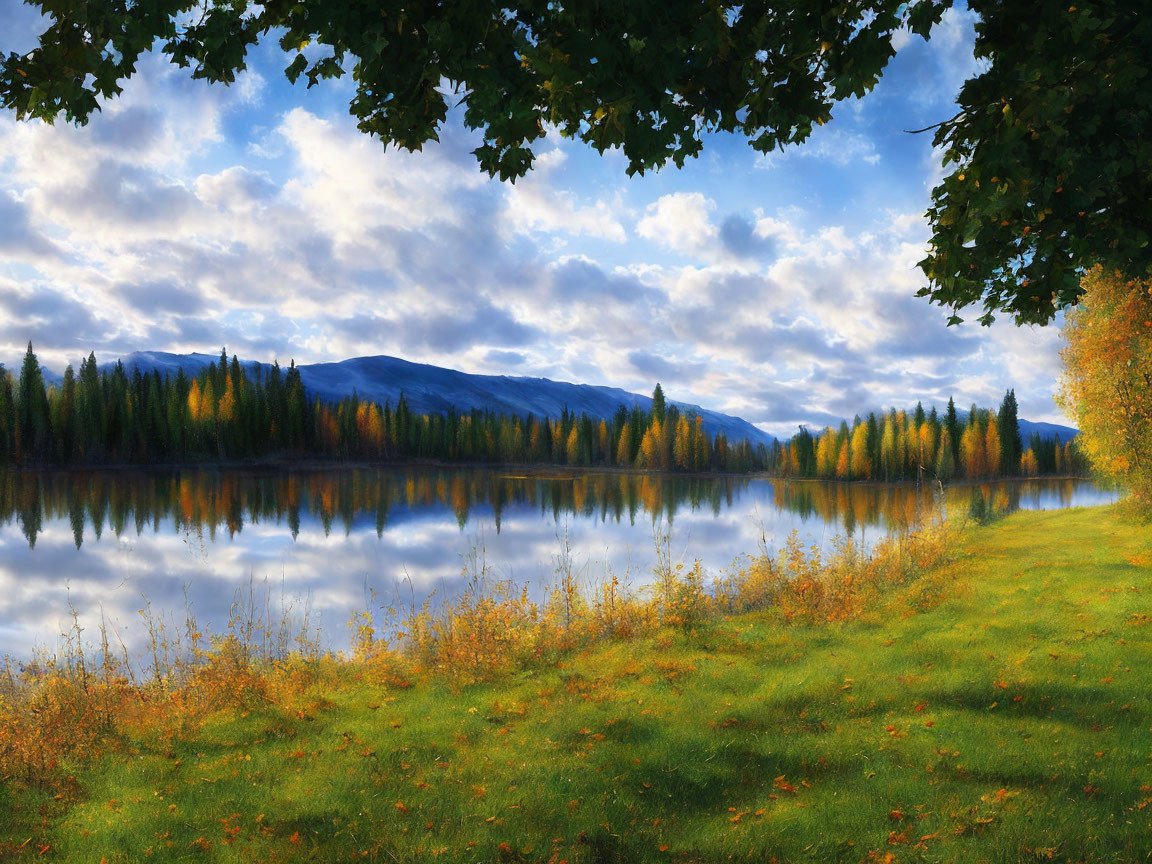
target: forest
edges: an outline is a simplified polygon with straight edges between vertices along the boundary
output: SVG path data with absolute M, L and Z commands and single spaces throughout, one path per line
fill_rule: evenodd
M 919 403 L 913 412 L 891 410 L 882 416 L 870 413 L 865 420 L 857 416 L 851 427 L 843 421 L 838 428 L 827 427 L 815 436 L 804 427 L 780 448 L 772 465 L 779 476 L 847 480 L 865 480 L 889 482 L 905 480 L 926 481 L 1050 475 L 1087 475 L 1089 466 L 1074 440 L 1063 442 L 1033 434 L 1025 450 L 1019 432 L 1017 403 L 1014 391 L 1007 391 L 998 412 L 972 405 L 963 420 L 951 398 L 942 417 L 933 406 L 927 413 Z
M 395 406 L 349 397 L 333 402 L 308 395 L 294 364 L 251 373 L 225 351 L 199 375 L 128 371 L 121 362 L 102 370 L 91 353 L 76 373 L 69 365 L 59 385 L 48 384 L 30 343 L 17 377 L 0 368 L 0 464 L 89 465 L 230 462 L 273 458 L 411 462 L 418 461 L 617 467 L 663 471 L 744 473 L 764 470 L 784 477 L 886 481 L 1080 474 L 1085 466 L 1074 444 L 1034 438 L 1025 451 L 1019 438 L 1014 391 L 1007 393 L 998 413 L 972 406 L 963 423 L 951 399 L 943 417 L 918 405 L 913 413 L 894 410 L 812 434 L 804 427 L 787 442 L 769 447 L 707 434 L 700 417 L 668 403 L 657 383 L 650 411 L 620 406 L 610 419 L 565 411 L 560 418 L 509 415 L 479 409 L 422 415 L 411 411 L 402 395 Z

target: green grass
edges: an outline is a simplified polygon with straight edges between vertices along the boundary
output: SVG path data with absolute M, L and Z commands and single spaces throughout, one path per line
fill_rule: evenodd
M 1152 858 L 1152 622 L 1152 531 L 1122 522 L 1110 508 L 1017 514 L 969 533 L 949 565 L 862 619 L 822 628 L 783 624 L 767 613 L 723 620 L 695 634 L 668 633 L 573 654 L 558 668 L 531 669 L 490 684 L 457 686 L 446 680 L 414 678 L 408 687 L 347 665 L 322 672 L 290 708 L 259 700 L 246 713 L 219 710 L 174 736 L 157 726 L 121 734 L 95 762 L 67 767 L 75 779 L 59 802 L 0 783 L 0 840 L 15 846 L 34 833 L 25 854 L 66 861 L 495 861 L 1136 862 Z M 913 615 L 909 610 L 937 590 L 940 601 Z

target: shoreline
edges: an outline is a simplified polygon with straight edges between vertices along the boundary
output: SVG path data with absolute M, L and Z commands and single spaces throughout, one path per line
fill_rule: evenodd
M 650 476 L 677 478 L 746 478 L 808 484 L 830 484 L 867 487 L 933 487 L 936 481 L 896 480 L 852 480 L 811 477 L 786 477 L 764 471 L 738 472 L 676 472 L 603 465 L 562 465 L 533 463 L 459 462 L 432 459 L 410 460 L 336 460 L 311 458 L 296 460 L 280 457 L 266 459 L 198 461 L 154 463 L 121 463 L 66 465 L 35 463 L 0 465 L 0 473 L 10 471 L 19 474 L 107 473 L 113 474 L 197 471 L 214 472 L 289 473 L 375 469 L 456 469 L 520 475 L 514 479 L 544 478 L 549 479 L 573 479 L 563 475 L 600 474 Z M 1034 476 L 1022 475 L 958 479 L 944 484 L 945 488 L 982 485 L 992 483 L 1061 480 L 1095 480 L 1090 475 L 1055 474 Z

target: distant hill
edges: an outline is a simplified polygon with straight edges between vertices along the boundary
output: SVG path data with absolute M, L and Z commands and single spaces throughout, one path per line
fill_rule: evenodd
M 1044 422 L 1034 422 L 1018 417 L 1018 429 L 1024 448 L 1027 449 L 1029 441 L 1035 432 L 1043 440 L 1055 439 L 1062 445 L 1079 434 L 1077 429 L 1063 425 Z M 966 423 L 968 419 L 968 410 L 958 409 L 957 414 L 961 423 Z
M 334 362 L 298 365 L 306 390 L 323 399 L 336 400 L 355 393 L 367 400 L 396 405 L 402 392 L 412 410 L 422 413 L 442 413 L 453 407 L 462 412 L 478 408 L 509 414 L 559 417 L 565 407 L 571 411 L 598 417 L 610 417 L 620 405 L 648 410 L 651 406 L 651 397 L 612 387 L 562 382 L 544 378 L 480 375 L 381 355 Z M 174 374 L 179 368 L 192 376 L 209 367 L 220 355 L 199 353 L 181 354 L 140 350 L 122 359 L 127 368 Z M 684 410 L 695 412 L 704 419 L 704 428 L 713 436 L 722 432 L 733 442 L 745 440 L 770 446 L 775 438 L 741 418 L 709 410 L 696 405 L 669 401 Z M 1019 429 L 1025 448 L 1033 433 L 1065 443 L 1079 433 L 1070 426 L 1019 419 Z M 256 361 L 240 361 L 248 372 L 262 371 L 270 366 Z M 45 370 L 45 379 L 57 384 L 60 376 Z M 963 423 L 968 413 L 961 409 L 958 413 Z
M 311 394 L 330 401 L 356 394 L 363 399 L 396 405 L 402 393 L 411 409 L 419 413 L 443 413 L 454 407 L 460 412 L 477 408 L 515 415 L 533 414 L 557 419 L 564 410 L 609 418 L 621 405 L 649 410 L 652 398 L 612 387 L 562 382 L 544 378 L 477 375 L 382 355 L 298 366 L 304 386 Z M 702 408 L 696 405 L 668 400 L 682 409 L 702 416 L 704 429 L 712 436 L 722 432 L 733 443 L 742 440 L 770 446 L 775 438 L 743 419 Z M 194 353 L 180 355 L 162 352 L 135 352 L 122 360 L 127 368 L 174 373 L 179 369 L 194 375 L 219 359 L 219 355 Z M 247 371 L 263 370 L 268 365 L 253 361 L 240 361 Z
M 1041 439 L 1055 439 L 1062 445 L 1078 435 L 1078 430 L 1068 426 L 1043 422 L 1034 422 L 1023 419 L 1018 419 L 1018 427 L 1025 450 L 1033 433 L 1038 434 Z

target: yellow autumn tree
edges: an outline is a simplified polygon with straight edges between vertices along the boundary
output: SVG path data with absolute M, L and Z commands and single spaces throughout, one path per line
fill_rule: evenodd
M 985 471 L 990 476 L 999 476 L 1001 469 L 1001 443 L 996 420 L 994 416 L 989 421 L 985 436 Z
M 1021 472 L 1024 476 L 1031 477 L 1036 477 L 1039 473 L 1039 467 L 1037 458 L 1035 452 L 1030 448 L 1022 454 L 1021 463 Z
M 629 424 L 625 424 L 622 429 L 619 439 L 616 455 L 616 465 L 629 466 L 631 458 L 631 428 Z
M 850 478 L 850 444 L 849 440 L 846 436 L 842 442 L 836 464 L 835 474 L 836 478 L 841 480 Z
M 198 381 L 194 380 L 190 389 L 188 397 L 188 405 L 189 415 L 192 421 L 200 421 L 202 399 L 201 390 Z
M 1066 346 L 1061 354 L 1065 366 L 1057 402 L 1074 418 L 1080 431 L 1079 444 L 1095 470 L 1126 485 L 1134 504 L 1146 513 L 1152 514 L 1152 279 L 1126 280 L 1097 268 L 1082 279 L 1084 292 L 1077 307 L 1068 313 L 1062 333 Z
M 644 467 L 657 470 L 663 468 L 661 458 L 662 454 L 663 434 L 662 424 L 658 419 L 654 419 L 642 438 L 639 457 Z
M 918 438 L 917 467 L 927 472 L 931 472 L 934 468 L 937 445 L 935 427 L 930 423 L 925 422 L 919 427 Z
M 205 422 L 211 423 L 215 421 L 216 413 L 216 399 L 212 382 L 208 377 L 201 392 L 201 398 L 198 419 Z
M 220 399 L 217 410 L 217 416 L 220 421 L 226 423 L 231 422 L 235 419 L 236 413 L 236 398 L 234 390 L 234 385 L 232 377 L 228 375 L 226 382 L 225 393 Z
M 828 479 L 834 476 L 838 452 L 836 446 L 836 432 L 830 427 L 826 427 L 820 435 L 817 441 L 816 450 L 817 474 L 820 478 Z
M 850 448 L 850 466 L 853 479 L 871 479 L 872 467 L 868 449 L 868 424 L 862 422 L 857 424 L 851 435 Z
M 984 438 L 977 423 L 970 423 L 964 430 L 961 437 L 960 452 L 961 461 L 965 477 L 970 478 L 984 477 L 986 473 L 986 455 Z
M 580 462 L 581 455 L 579 445 L 579 441 L 578 424 L 573 424 L 568 436 L 566 444 L 566 455 L 568 464 L 576 464 Z
M 691 437 L 691 431 L 687 416 L 681 415 L 675 426 L 673 445 L 673 457 L 675 468 L 682 470 L 688 470 L 692 468 L 694 447 Z
M 897 437 L 895 417 L 892 413 L 885 418 L 881 433 L 880 466 L 884 480 L 896 479 L 898 473 L 897 456 Z

